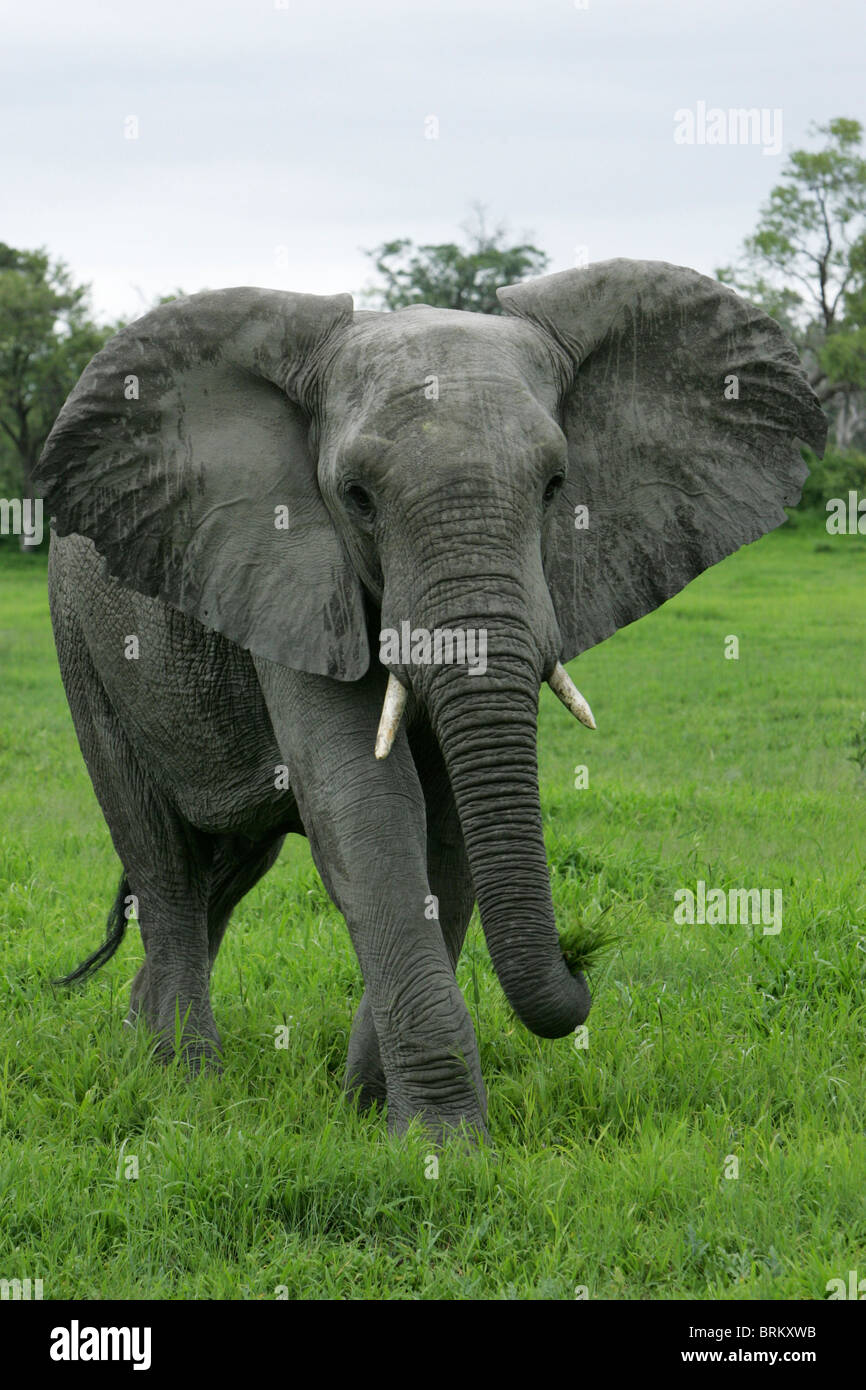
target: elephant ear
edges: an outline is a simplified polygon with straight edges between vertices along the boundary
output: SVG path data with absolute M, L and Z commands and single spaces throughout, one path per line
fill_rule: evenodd
M 77 533 L 91 538 L 111 574 L 127 587 L 162 599 L 255 654 L 284 665 L 345 680 L 357 679 L 367 669 L 369 657 L 362 591 L 320 493 L 308 436 L 319 365 L 335 334 L 353 321 L 351 296 L 326 297 L 240 288 L 199 294 L 161 306 L 118 333 L 91 362 L 61 412 L 37 467 L 36 482 L 59 535 Z
M 725 286 L 694 271 L 660 262 L 614 260 L 500 289 L 502 308 L 542 328 L 563 370 L 562 422 L 569 451 L 568 477 L 557 500 L 545 556 L 545 568 L 563 640 L 562 660 L 567 660 L 656 608 L 709 566 L 787 520 L 783 508 L 796 505 L 808 471 L 794 442 L 798 437 L 822 453 L 828 424 L 791 345 L 773 320 Z

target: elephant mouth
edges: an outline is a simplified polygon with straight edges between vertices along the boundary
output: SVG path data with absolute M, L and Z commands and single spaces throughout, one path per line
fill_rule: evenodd
M 406 687 L 391 672 L 388 681 L 374 747 L 375 758 L 385 760 L 390 752 L 400 726 L 409 693 Z M 557 661 L 547 681 L 556 696 L 578 721 L 591 730 L 596 730 L 597 726 L 588 702 L 575 685 L 561 663 Z

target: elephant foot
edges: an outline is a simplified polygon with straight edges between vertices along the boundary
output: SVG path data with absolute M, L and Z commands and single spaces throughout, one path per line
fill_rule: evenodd
M 206 1034 L 187 1024 L 178 1047 L 174 1025 L 170 1029 L 164 1028 L 157 1033 L 157 1045 L 154 1056 L 165 1066 L 179 1058 L 189 1077 L 194 1078 L 201 1074 L 216 1076 L 222 1075 L 222 1047 L 220 1038 L 214 1027 L 212 1034 Z
M 401 1108 L 389 1107 L 388 1126 L 389 1135 L 396 1137 L 404 1134 L 416 1123 L 420 1125 L 431 1146 L 436 1149 L 446 1146 L 468 1154 L 476 1152 L 481 1144 L 490 1145 L 490 1137 L 485 1118 L 480 1113 L 468 1114 L 443 1115 L 428 1107 L 410 1113 Z
M 444 1105 L 431 1095 L 429 1077 L 396 1069 L 388 1086 L 382 1061 L 379 1041 L 368 996 L 365 992 L 358 1008 L 351 1033 L 343 1089 L 361 1111 L 368 1111 L 375 1103 L 381 1111 L 387 1106 L 389 1135 L 403 1135 L 415 1121 L 420 1122 L 433 1147 L 456 1143 L 468 1150 L 476 1150 L 480 1140 L 489 1140 L 486 1122 L 486 1096 L 478 1065 L 467 1068 L 452 1057 L 439 1066 L 440 1082 L 451 1072 L 450 1082 L 461 1097 Z
M 166 1066 L 179 1057 L 191 1077 L 204 1073 L 219 1075 L 222 1069 L 222 1043 L 207 999 L 184 1000 L 182 994 L 162 991 L 162 999 L 154 986 L 146 960 L 135 977 L 131 990 L 129 1011 L 125 1021 L 128 1026 L 143 1024 L 156 1039 L 154 1058 Z
M 343 1087 L 344 1091 L 362 1113 L 368 1112 L 375 1105 L 383 1109 L 387 1099 L 387 1092 L 384 1075 L 366 1076 L 361 1075 L 347 1067 Z
M 150 988 L 148 965 L 146 959 L 135 976 L 131 988 L 129 1010 L 125 1021 L 128 1026 L 132 1026 L 137 1022 L 139 1017 L 146 1009 L 146 1002 Z
M 360 1111 L 367 1111 L 375 1104 L 383 1109 L 387 1096 L 386 1081 L 380 1053 L 379 1044 L 366 992 L 358 1008 L 350 1037 L 345 1076 L 343 1086 L 344 1092 L 353 1099 Z
M 475 1149 L 481 1141 L 489 1142 L 486 1092 L 476 1057 L 467 1064 L 464 1056 L 456 1053 L 440 1054 L 434 1065 L 392 1067 L 388 1074 L 388 1131 L 391 1136 L 403 1135 L 415 1124 L 419 1124 L 434 1146 L 456 1143 L 466 1151 Z
M 467 1112 L 441 1114 L 431 1105 L 413 1106 L 411 1102 L 390 1101 L 384 1074 L 380 1071 L 363 1075 L 347 1066 L 343 1090 L 361 1112 L 368 1112 L 375 1104 L 382 1112 L 387 1106 L 389 1134 L 394 1137 L 404 1134 L 417 1122 L 429 1138 L 432 1148 L 456 1144 L 466 1152 L 475 1151 L 481 1141 L 489 1143 L 489 1135 L 484 1116 L 473 1107 Z

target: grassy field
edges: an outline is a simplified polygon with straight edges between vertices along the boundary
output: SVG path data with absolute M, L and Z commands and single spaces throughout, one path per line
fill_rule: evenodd
M 827 1280 L 866 1270 L 866 1133 L 863 1083 L 866 956 L 866 775 L 851 756 L 866 704 L 866 542 L 801 523 L 740 552 L 652 616 L 587 654 L 571 667 L 600 724 L 592 736 L 542 693 L 539 742 L 545 827 L 561 926 L 609 925 L 620 941 L 591 974 L 595 1000 L 584 1047 L 535 1039 L 514 1022 L 493 974 L 479 926 L 473 925 L 458 973 L 479 1033 L 494 1150 L 468 1155 L 446 1147 L 433 1180 L 423 1135 L 388 1142 L 382 1117 L 357 1117 L 339 1092 L 349 1029 L 362 986 L 346 931 L 312 868 L 305 840 L 291 840 L 274 870 L 240 906 L 214 970 L 213 1005 L 228 1057 L 223 1078 L 193 1082 L 149 1064 L 147 1039 L 121 1025 L 142 945 L 134 928 L 118 955 L 85 991 L 54 991 L 49 982 L 96 946 L 117 884 L 118 866 L 77 746 L 53 654 L 42 558 L 0 552 L 0 1277 L 42 1278 L 45 1298 L 508 1298 L 681 1299 L 824 1298 Z M 710 887 L 781 888 L 785 914 L 777 936 L 747 925 L 676 925 L 673 893 L 701 879 Z M 275 1048 L 275 1028 L 289 1022 L 288 1048 Z M 728 636 L 739 637 L 739 660 L 724 659 Z M 589 787 L 575 789 L 576 765 L 588 766 Z

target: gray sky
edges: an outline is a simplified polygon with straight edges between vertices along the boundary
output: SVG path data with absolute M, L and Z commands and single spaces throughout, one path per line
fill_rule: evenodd
M 530 232 L 558 270 L 574 265 L 578 246 L 594 261 L 620 255 L 664 259 L 709 272 L 734 259 L 790 149 L 804 143 L 809 122 L 844 115 L 866 121 L 864 0 L 663 0 L 588 0 L 587 9 L 571 0 L 355 0 L 144 0 L 140 5 L 107 0 L 3 0 L 0 84 L 2 107 L 1 239 L 20 247 L 46 246 L 91 284 L 99 315 L 133 315 L 162 292 L 250 284 L 322 293 L 362 290 L 372 272 L 360 249 L 400 235 L 427 242 L 454 238 L 476 199 L 517 236 Z M 699 107 L 755 107 L 782 113 L 783 154 L 765 154 L 761 144 L 675 143 L 675 112 Z M 439 139 L 424 138 L 429 115 L 439 121 Z M 125 120 L 138 118 L 138 139 L 125 138 Z

